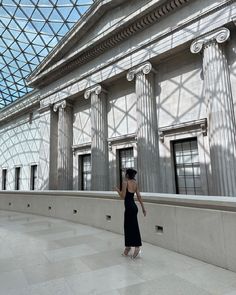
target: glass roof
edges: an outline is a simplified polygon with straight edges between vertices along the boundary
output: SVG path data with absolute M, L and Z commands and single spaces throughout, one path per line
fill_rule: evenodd
M 0 109 L 26 94 L 33 89 L 26 86 L 26 78 L 47 55 L 50 51 L 87 10 L 95 0 L 17 0 L 0 0 Z

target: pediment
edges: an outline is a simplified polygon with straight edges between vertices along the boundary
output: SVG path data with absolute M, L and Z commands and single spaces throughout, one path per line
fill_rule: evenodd
M 112 10 L 121 10 L 120 7 L 126 0 L 104 0 L 95 2 L 90 8 L 88 12 L 84 15 L 61 41 L 57 45 L 42 62 L 31 74 L 28 79 L 29 84 L 34 86 L 34 80 L 46 73 L 50 72 L 50 70 L 56 67 L 60 67 L 60 63 L 61 64 L 74 59 L 77 55 L 97 42 L 106 35 L 106 30 L 118 22 L 122 13 L 118 13 L 117 17 L 114 12 L 112 19 L 109 15 Z
M 60 75 L 65 74 L 82 64 L 88 62 L 110 48 L 128 38 L 137 32 L 144 29 L 181 6 L 193 0 L 129 0 L 98 0 L 93 4 L 89 10 L 78 22 L 36 69 L 28 78 L 29 85 L 39 87 L 48 84 L 52 81 L 58 79 Z

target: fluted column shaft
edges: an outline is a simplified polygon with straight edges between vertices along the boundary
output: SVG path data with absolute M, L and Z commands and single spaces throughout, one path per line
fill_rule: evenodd
M 104 90 L 99 84 L 94 87 L 89 89 L 85 93 L 85 99 L 91 98 L 91 164 L 92 166 L 91 171 L 92 175 L 91 184 L 92 190 L 102 191 L 108 189 L 108 158 L 107 129 L 108 129 L 107 122 L 107 107 L 106 94 Z
M 137 100 L 137 148 L 138 156 L 137 160 L 139 185 L 141 190 L 147 192 L 160 192 L 160 184 L 159 161 L 159 146 L 158 141 L 156 105 L 154 94 L 154 74 L 151 63 L 147 62 L 129 71 L 126 78 L 131 82 L 135 77 L 135 88 Z
M 42 190 L 48 190 L 57 188 L 57 133 L 57 117 L 50 105 L 46 107 L 42 107 L 39 111 L 40 115 L 39 126 L 40 137 L 39 158 L 38 186 L 37 189 Z
M 58 157 L 57 161 L 58 171 L 58 190 L 71 190 L 73 187 L 73 157 L 72 153 L 73 135 L 73 119 L 72 106 L 65 101 L 54 105 L 54 111 L 58 111 Z
M 225 28 L 221 28 L 202 38 L 198 39 L 192 43 L 191 50 L 194 54 L 203 50 L 203 68 L 205 95 L 208 110 L 209 134 L 210 153 L 212 169 L 213 185 L 213 194 L 217 195 L 236 196 L 236 129 L 234 109 L 229 70 L 228 64 L 223 45 L 223 43 L 228 40 L 230 34 L 229 30 Z

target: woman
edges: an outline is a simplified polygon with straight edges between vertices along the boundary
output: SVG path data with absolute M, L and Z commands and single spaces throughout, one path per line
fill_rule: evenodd
M 138 212 L 138 208 L 134 201 L 134 194 L 136 193 L 138 201 L 140 202 L 144 216 L 146 216 L 146 211 L 144 206 L 142 200 L 135 178 L 137 171 L 129 167 L 126 171 L 125 179 L 122 184 L 122 190 L 119 190 L 116 186 L 116 190 L 121 198 L 124 199 L 125 208 L 124 217 L 124 225 L 125 243 L 125 247 L 123 255 L 127 257 L 131 249 L 131 247 L 135 247 L 134 254 L 130 257 L 136 258 L 140 252 L 140 248 L 142 245 L 137 216 Z

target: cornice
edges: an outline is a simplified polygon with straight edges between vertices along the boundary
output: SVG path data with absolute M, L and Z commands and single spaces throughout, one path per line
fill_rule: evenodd
M 153 9 L 147 13 L 135 20 L 131 20 L 120 27 L 118 31 L 114 32 L 107 36 L 97 44 L 93 44 L 91 47 L 80 53 L 77 57 L 70 61 L 65 65 L 59 65 L 46 73 L 39 74 L 38 76 L 32 77 L 29 83 L 32 86 L 36 86 L 41 87 L 49 84 L 53 81 L 58 79 L 63 76 L 70 71 L 74 71 L 73 70 L 97 57 L 106 51 L 114 47 L 119 43 L 126 40 L 135 34 L 145 29 L 182 6 L 189 2 L 193 1 L 195 0 L 169 0 L 162 4 L 157 3 L 158 6 Z
M 165 136 L 171 136 L 174 134 L 185 133 L 186 131 L 186 129 L 194 131 L 200 131 L 204 137 L 205 136 L 207 135 L 207 118 L 203 118 L 197 120 L 180 123 L 163 127 L 159 128 L 158 131 L 159 135 L 159 139 L 163 144 Z
M 75 145 L 72 146 L 72 150 L 74 155 L 77 153 L 75 152 L 83 151 L 87 150 L 86 151 L 91 149 L 91 142 L 88 142 L 86 143 Z
M 135 133 L 131 133 L 133 134 L 124 135 L 116 137 L 108 138 L 108 144 L 110 151 L 112 147 L 114 145 L 116 145 L 129 142 L 135 142 L 136 144 L 137 140 L 137 134 Z
M 33 91 L 35 92 L 30 93 L 24 97 L 20 100 L 18 100 L 7 107 L 0 111 L 0 124 L 4 123 L 20 115 L 25 113 L 26 111 L 34 108 L 39 107 L 40 103 L 40 95 L 37 91 Z
M 42 114 L 46 112 L 50 112 L 53 108 L 53 106 L 54 105 L 50 104 L 46 106 L 40 106 L 39 111 L 38 109 L 39 114 Z

